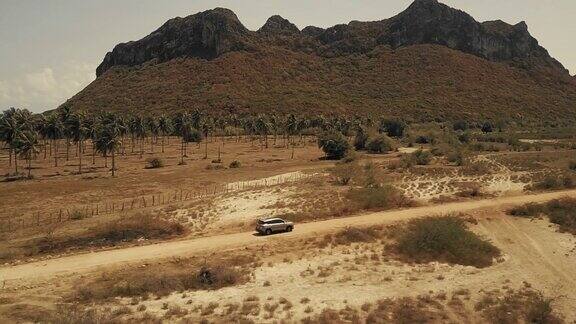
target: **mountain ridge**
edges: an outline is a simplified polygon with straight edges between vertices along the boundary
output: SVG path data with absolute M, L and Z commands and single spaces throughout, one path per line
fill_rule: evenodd
M 301 31 L 288 20 L 278 15 L 270 17 L 258 31 L 249 31 L 231 10 L 223 8 L 212 9 L 182 18 L 171 19 L 154 32 L 140 40 L 117 45 L 105 58 L 96 70 L 98 77 L 111 67 L 121 65 L 133 66 L 140 65 L 152 60 L 163 62 L 180 57 L 196 57 L 206 59 L 214 59 L 225 53 L 232 51 L 257 51 L 263 46 L 273 44 L 278 45 L 277 41 L 269 40 L 270 36 L 279 36 L 294 37 L 296 43 L 306 43 L 308 51 L 313 51 L 320 56 L 335 56 L 356 53 L 365 53 L 381 45 L 387 45 L 393 48 L 421 44 L 436 44 L 445 46 L 494 61 L 519 62 L 529 67 L 546 67 L 568 74 L 567 70 L 544 49 L 530 34 L 525 21 L 512 26 L 502 21 L 491 21 L 480 23 L 467 13 L 440 3 L 435 0 L 415 0 L 407 9 L 395 16 L 387 19 L 369 22 L 353 21 L 347 24 L 341 24 L 325 29 L 310 27 Z M 285 45 L 294 50 L 303 50 L 287 41 Z
M 476 22 L 470 15 L 432 0 L 418 0 L 403 12 L 391 18 L 368 22 L 353 21 L 328 28 L 309 26 L 301 30 L 284 17 L 273 16 L 257 31 L 249 31 L 232 11 L 222 8 L 213 9 L 183 18 L 173 18 L 142 40 L 117 45 L 98 68 L 98 79 L 63 104 L 75 109 L 91 112 L 106 111 L 127 111 L 157 114 L 197 109 L 210 114 L 251 114 L 266 113 L 312 115 L 383 115 L 414 121 L 470 120 L 476 121 L 509 119 L 521 123 L 576 123 L 576 81 L 529 33 L 525 22 L 511 25 L 501 21 Z

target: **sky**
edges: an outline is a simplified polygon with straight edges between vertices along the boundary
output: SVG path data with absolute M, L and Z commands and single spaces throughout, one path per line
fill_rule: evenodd
M 367 21 L 389 18 L 409 6 L 412 0 L 264 0 L 163 0 L 0 0 L 0 111 L 12 107 L 27 108 L 36 113 L 55 108 L 82 89 L 95 79 L 95 70 L 107 52 L 119 43 L 142 38 L 163 24 L 166 20 L 178 16 L 182 17 L 216 7 L 231 8 L 247 28 L 255 30 L 261 27 L 270 16 L 278 14 L 291 21 L 301 28 L 312 25 L 324 28 L 354 20 Z M 511 24 L 526 21 L 533 36 L 557 59 L 574 74 L 576 73 L 576 44 L 573 40 L 576 33 L 576 0 L 444 0 L 443 3 L 467 12 L 479 21 L 500 19 Z

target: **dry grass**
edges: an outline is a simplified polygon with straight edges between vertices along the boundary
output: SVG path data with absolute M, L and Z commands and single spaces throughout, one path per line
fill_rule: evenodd
M 536 204 L 532 203 L 517 207 L 516 207 L 508 211 L 510 215 L 524 217 L 536 217 L 540 215 L 547 215 L 550 221 L 559 226 L 560 231 L 564 232 L 568 232 L 576 235 L 576 199 L 570 198 L 565 198 L 563 199 L 555 200 L 542 204 Z
M 0 252 L 0 261 L 8 261 L 20 258 L 49 254 L 66 252 L 91 248 L 96 248 L 116 245 L 135 241 L 139 239 L 150 240 L 160 239 L 163 240 L 180 236 L 186 234 L 186 228 L 181 224 L 155 216 L 149 213 L 137 213 L 126 217 L 112 220 L 84 230 L 79 233 L 63 233 L 59 235 L 54 235 L 51 231 L 40 237 L 19 242 L 15 245 Z
M 144 268 L 135 268 L 103 274 L 91 281 L 78 286 L 72 295 L 72 299 L 84 302 L 107 299 L 113 297 L 141 297 L 146 298 L 150 295 L 164 296 L 176 291 L 197 290 L 211 290 L 243 283 L 249 279 L 250 269 L 249 264 L 255 260 L 251 257 L 238 256 L 214 262 L 210 264 L 200 265 L 190 260 L 178 260 L 172 263 L 148 266 Z
M 489 321 L 494 323 L 513 324 L 518 323 L 520 319 L 524 323 L 546 323 L 550 324 L 563 323 L 562 319 L 554 313 L 553 306 L 553 300 L 545 297 L 540 293 L 527 289 L 508 293 L 502 297 L 496 297 L 489 294 L 485 295 L 480 302 L 476 303 L 476 310 L 481 311 L 482 315 Z

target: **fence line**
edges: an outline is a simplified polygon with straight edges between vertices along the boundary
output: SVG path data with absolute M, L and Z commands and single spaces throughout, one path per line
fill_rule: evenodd
M 165 193 L 146 195 L 114 201 L 96 203 L 74 208 L 62 208 L 56 211 L 44 212 L 39 211 L 26 215 L 7 217 L 0 218 L 0 233 L 25 228 L 39 227 L 57 223 L 76 220 L 103 215 L 109 215 L 118 212 L 130 211 L 166 205 L 188 201 L 199 200 L 239 191 L 260 189 L 309 178 L 314 175 L 297 172 L 288 176 L 279 176 L 210 186 L 198 191 L 189 191 L 181 188 L 169 193 Z

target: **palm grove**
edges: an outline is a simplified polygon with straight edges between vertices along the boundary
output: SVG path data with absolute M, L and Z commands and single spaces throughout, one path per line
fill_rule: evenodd
M 374 153 L 385 153 L 393 148 L 389 137 L 402 137 L 407 126 L 404 122 L 385 118 L 359 117 L 348 118 L 340 116 L 326 117 L 322 116 L 308 117 L 298 117 L 292 114 L 284 116 L 271 115 L 219 116 L 210 116 L 195 110 L 167 115 L 118 114 L 107 112 L 90 115 L 64 107 L 49 113 L 41 114 L 33 114 L 27 110 L 11 108 L 2 112 L 0 116 L 0 138 L 9 154 L 9 165 L 14 168 L 14 175 L 19 176 L 19 159 L 27 161 L 28 177 L 31 177 L 32 161 L 39 158 L 52 159 L 54 166 L 58 166 L 62 159 L 69 161 L 73 153 L 78 160 L 78 173 L 82 173 L 88 156 L 89 162 L 94 166 L 97 157 L 103 158 L 105 167 L 115 176 L 117 168 L 116 161 L 117 155 L 138 154 L 141 159 L 146 151 L 153 153 L 157 150 L 163 153 L 171 137 L 178 136 L 180 143 L 180 164 L 184 164 L 189 143 L 204 143 L 204 159 L 208 158 L 208 142 L 224 141 L 228 138 L 256 143 L 264 149 L 272 145 L 292 148 L 292 159 L 294 155 L 294 147 L 303 142 L 303 136 L 316 136 L 319 147 L 324 150 L 326 159 L 341 159 L 350 151 L 352 144 L 358 150 L 367 150 Z M 111 166 L 107 165 L 110 158 Z

